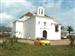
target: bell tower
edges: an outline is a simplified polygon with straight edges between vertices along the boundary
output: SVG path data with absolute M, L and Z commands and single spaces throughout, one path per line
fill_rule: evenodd
M 37 11 L 37 15 L 42 16 L 44 16 L 44 8 L 42 7 L 38 7 Z

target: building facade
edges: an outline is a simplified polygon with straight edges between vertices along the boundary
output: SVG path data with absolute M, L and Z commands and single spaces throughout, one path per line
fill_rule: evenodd
M 54 20 L 53 18 L 45 15 L 45 11 L 43 7 L 38 7 L 37 12 L 37 13 L 33 15 L 33 14 L 29 12 L 21 17 L 22 18 L 18 20 L 13 23 L 13 32 L 12 30 L 13 34 L 14 35 L 19 38 L 31 39 L 44 38 L 50 40 L 60 40 L 61 38 L 61 25 L 59 24 L 55 21 Z

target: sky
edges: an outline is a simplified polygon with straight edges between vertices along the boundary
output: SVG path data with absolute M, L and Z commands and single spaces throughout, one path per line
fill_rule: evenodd
M 45 9 L 45 14 L 49 16 L 54 17 L 54 21 L 55 20 L 61 24 L 61 25 L 66 26 L 71 25 L 75 30 L 75 0 L 0 0 L 0 25 L 11 26 L 12 26 L 12 22 L 16 20 L 17 19 L 18 19 L 24 14 L 28 12 L 30 12 L 35 13 L 37 8 L 40 6 L 43 6 Z

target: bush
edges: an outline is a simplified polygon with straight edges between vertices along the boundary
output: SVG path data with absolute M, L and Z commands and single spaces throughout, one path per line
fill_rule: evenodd
M 75 37 L 74 35 L 69 35 L 68 37 L 70 41 L 70 46 L 73 47 L 74 47 L 74 43 Z
M 12 47 L 14 44 L 15 43 L 19 42 L 18 41 L 17 39 L 19 38 L 13 37 L 14 38 L 9 37 L 4 39 L 3 39 L 2 43 L 0 45 L 2 48 L 8 48 L 8 46 Z

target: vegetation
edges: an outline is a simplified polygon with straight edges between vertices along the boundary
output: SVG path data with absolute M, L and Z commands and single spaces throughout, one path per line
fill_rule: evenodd
M 17 42 L 17 38 L 13 37 L 15 38 L 7 38 L 2 42 L 4 43 L 0 43 L 0 56 L 75 56 L 75 48 L 71 48 L 67 45 L 62 45 L 60 46 L 61 45 L 56 46 L 58 45 L 54 46 L 38 46 L 30 45 L 25 43 L 21 43 Z M 71 46 L 73 47 L 74 46 L 74 42 L 72 41 L 75 40 L 71 37 L 74 37 L 69 34 L 69 38 L 71 42 L 70 44 L 73 44 Z M 67 31 L 68 31 L 70 34 L 72 30 L 71 27 L 68 27 Z
M 73 30 L 74 29 L 70 26 L 68 26 L 67 30 L 69 34 L 70 36 L 70 34 Z
M 11 33 L 11 27 L 0 26 L 0 38 L 3 37 L 1 38 L 5 37 L 9 37 Z
M 14 36 L 15 37 L 10 37 L 0 38 L 1 40 L 0 41 L 3 41 L 1 42 L 0 42 L 0 46 L 3 48 L 7 48 L 10 44 L 10 47 L 14 45 L 14 43 L 17 43 L 18 42 L 18 38 Z
M 11 32 L 11 28 L 10 27 L 0 26 L 0 32 Z
M 68 38 L 70 39 L 70 46 L 74 48 L 74 40 L 75 36 L 71 35 L 71 33 L 73 30 L 74 29 L 70 26 L 68 26 L 67 30 L 69 34 Z
M 1 45 L 0 48 L 0 56 L 75 56 L 75 49 L 71 48 L 68 46 L 36 46 L 23 43 L 17 43 L 19 42 L 13 44 L 15 45 L 11 46 L 10 47 L 10 43 L 7 43 L 7 48 L 1 48 Z

